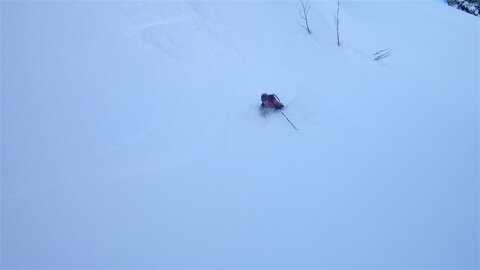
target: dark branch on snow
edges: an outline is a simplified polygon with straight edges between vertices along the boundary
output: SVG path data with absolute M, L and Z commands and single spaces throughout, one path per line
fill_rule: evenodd
M 310 35 L 312 32 L 309 26 L 308 15 L 308 14 L 310 10 L 310 5 L 309 0 L 308 0 L 305 2 L 302 0 L 300 2 L 302 6 L 302 8 L 300 11 L 300 16 L 303 20 L 304 21 L 304 25 L 301 25 Z
M 391 55 L 390 54 L 393 49 L 391 48 L 387 49 L 385 49 L 377 51 L 374 55 L 375 56 L 374 60 L 377 61 L 378 61 L 387 57 Z

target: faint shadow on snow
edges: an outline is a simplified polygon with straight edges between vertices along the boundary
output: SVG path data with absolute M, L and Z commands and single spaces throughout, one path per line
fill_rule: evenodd
M 127 139 L 123 141 L 112 146 L 106 147 L 95 152 L 94 155 L 100 155 L 115 151 L 135 143 L 142 140 L 144 138 L 155 132 L 156 130 L 160 128 L 160 124 L 155 124 Z

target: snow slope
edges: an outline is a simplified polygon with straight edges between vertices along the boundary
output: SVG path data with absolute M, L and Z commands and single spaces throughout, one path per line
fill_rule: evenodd
M 342 1 L 340 15 L 341 47 L 337 47 L 333 17 L 336 1 L 312 2 L 310 16 L 313 35 L 308 36 L 300 26 L 298 1 L 215 1 L 65 2 L 1 1 L 1 268 L 26 268 L 479 268 L 479 150 L 480 28 L 478 18 L 435 1 Z M 285 113 L 300 130 L 296 132 L 280 113 L 262 119 L 257 111 L 261 92 L 275 92 L 286 105 Z M 393 47 L 391 56 L 379 62 L 372 59 L 375 51 Z

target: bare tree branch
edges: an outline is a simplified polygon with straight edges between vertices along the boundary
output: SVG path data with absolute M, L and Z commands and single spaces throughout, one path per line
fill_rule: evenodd
M 300 11 L 300 16 L 304 22 L 304 25 L 300 25 L 309 33 L 307 34 L 311 34 L 312 32 L 309 26 L 308 15 L 308 14 L 310 10 L 310 5 L 309 0 L 308 0 L 305 2 L 302 0 L 300 2 L 302 6 L 302 8 Z
M 336 27 L 337 37 L 337 45 L 340 46 L 339 28 L 339 16 L 340 6 L 340 2 L 341 1 L 337 0 L 337 10 L 335 15 L 334 16 L 334 22 Z
M 387 49 L 385 49 L 377 51 L 374 55 L 375 56 L 374 60 L 377 61 L 378 61 L 387 57 L 391 55 L 390 54 L 393 49 L 391 48 Z

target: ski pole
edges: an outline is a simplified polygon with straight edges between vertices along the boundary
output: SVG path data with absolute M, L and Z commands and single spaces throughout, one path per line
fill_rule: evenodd
M 295 130 L 299 130 L 299 129 L 295 127 L 295 126 L 283 112 L 281 112 L 282 114 L 286 119 L 293 127 Z M 275 94 L 272 94 L 280 101 L 281 101 L 279 97 Z
M 281 113 L 286 119 L 293 127 L 295 130 L 298 130 L 295 126 L 282 111 Z

